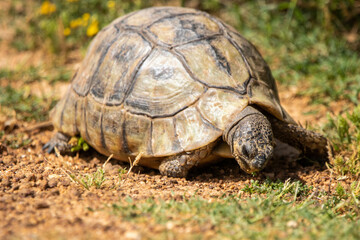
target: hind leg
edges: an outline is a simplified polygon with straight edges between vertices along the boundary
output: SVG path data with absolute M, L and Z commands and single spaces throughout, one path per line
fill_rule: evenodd
M 166 176 L 173 177 L 186 177 L 190 169 L 195 166 L 203 159 L 207 157 L 211 154 L 214 144 L 212 144 L 190 152 L 184 152 L 164 159 L 161 163 L 159 167 L 159 170 L 161 174 Z

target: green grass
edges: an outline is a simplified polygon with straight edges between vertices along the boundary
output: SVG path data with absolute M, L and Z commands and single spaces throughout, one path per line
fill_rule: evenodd
M 105 176 L 105 166 L 112 156 L 110 156 L 106 162 L 101 166 L 103 167 L 98 167 L 96 171 L 90 174 L 80 174 L 82 173 L 75 174 L 71 169 L 66 171 L 67 170 L 62 169 L 65 174 L 74 182 L 80 185 L 86 189 L 87 190 L 92 190 L 90 189 L 94 187 L 94 188 L 98 189 L 102 188 L 104 183 L 107 179 Z M 63 161 L 64 161 L 62 157 L 58 151 L 57 152 L 57 148 L 55 151 L 62 162 Z
M 323 130 L 326 136 L 332 141 L 335 152 L 335 156 L 333 156 L 331 160 L 332 168 L 336 173 L 342 176 L 346 175 L 354 179 L 358 179 L 360 175 L 360 106 L 356 106 L 352 112 L 348 112 L 342 116 L 342 115 L 334 117 L 328 116 L 328 123 L 325 125 Z
M 59 66 L 53 66 L 50 72 L 46 67 L 50 67 L 45 65 L 41 66 L 33 67 L 35 66 L 24 67 L 20 65 L 16 68 L 18 69 L 13 70 L 5 68 L 0 69 L 0 82 L 3 81 L 11 82 L 12 81 L 16 82 L 29 83 L 37 82 L 42 81 L 46 81 L 52 84 L 59 81 L 66 82 L 70 80 L 73 73 L 68 70 L 67 68 Z
M 5 132 L 4 131 L 0 131 L 0 140 L 7 146 L 13 149 L 16 149 L 27 146 L 32 142 L 31 138 L 29 138 L 29 136 L 23 133 L 11 134 L 5 134 Z
M 293 197 L 303 196 L 308 194 L 312 188 L 310 185 L 310 187 L 305 185 L 298 181 L 294 182 L 290 185 L 288 180 L 284 182 L 279 180 L 275 181 L 272 181 L 268 179 L 263 182 L 262 183 L 257 180 L 250 180 L 250 184 L 246 184 L 246 186 L 241 190 L 245 193 L 249 193 L 250 195 L 255 194 L 264 194 L 272 192 L 274 190 L 282 190 L 282 193 L 287 194 L 291 194 L 295 196 Z
M 134 222 L 140 224 L 145 224 L 149 227 L 161 225 L 165 228 L 169 226 L 169 222 L 175 226 L 172 232 L 176 236 L 181 236 L 193 239 L 198 239 L 197 226 L 201 226 L 206 229 L 210 229 L 214 231 L 213 239 L 276 239 L 280 238 L 295 239 L 358 239 L 360 235 L 358 230 L 360 226 L 359 216 L 344 214 L 334 209 L 341 208 L 342 200 L 334 207 L 333 200 L 323 197 L 320 201 L 312 195 L 305 194 L 300 201 L 294 201 L 296 194 L 289 194 L 286 188 L 278 188 L 268 192 L 266 197 L 256 195 L 251 198 L 244 199 L 241 195 L 222 197 L 218 199 L 203 199 L 195 196 L 179 201 L 174 200 L 164 201 L 160 199 L 150 199 L 140 202 L 128 198 L 124 201 L 112 205 L 108 211 L 120 217 L 125 221 Z M 194 228 L 194 233 L 184 233 L 176 230 L 176 226 Z M 288 187 L 297 187 L 298 183 L 288 183 Z M 165 231 L 161 233 L 165 236 L 169 234 Z
M 35 67 L 32 66 L 28 68 L 24 68 L 20 65 L 19 68 L 15 70 L 5 69 L 7 68 L 0 69 L 0 81 L 9 81 L 7 82 L 19 80 L 21 79 L 21 82 L 28 83 L 39 81 L 45 78 L 45 77 L 40 74 L 40 72 L 39 68 Z
M 91 187 L 95 187 L 96 189 L 100 189 L 105 181 L 107 180 L 105 176 L 105 172 L 103 168 L 98 168 L 97 171 L 91 174 L 85 174 L 77 176 L 77 175 L 71 173 L 69 175 L 72 180 L 77 183 L 84 187 L 87 190 L 91 190 Z
M 25 67 L 19 66 L 17 70 L 12 70 L 4 68 L 0 70 L 0 83 L 4 83 L 5 86 L 0 88 L 0 113 L 9 116 L 16 117 L 17 120 L 28 121 L 34 120 L 37 121 L 43 121 L 48 119 L 48 113 L 51 108 L 55 106 L 55 99 L 48 96 L 38 96 L 31 94 L 32 83 L 37 82 L 46 81 L 52 84 L 59 81 L 69 81 L 71 74 L 68 69 L 60 67 L 50 72 L 45 75 L 43 67 L 33 67 L 35 66 Z M 10 83 L 18 83 L 19 87 L 12 87 Z
M 14 115 L 13 111 L 15 111 L 15 115 L 17 120 L 28 121 L 34 120 L 39 121 L 43 121 L 48 119 L 48 113 L 51 108 L 55 106 L 55 101 L 51 99 L 46 99 L 35 96 L 30 94 L 29 88 L 14 89 L 8 85 L 4 88 L 0 88 L 0 98 L 1 114 L 10 115 Z
M 88 151 L 90 147 L 89 146 L 82 137 L 72 137 L 69 142 L 72 145 L 71 152 Z

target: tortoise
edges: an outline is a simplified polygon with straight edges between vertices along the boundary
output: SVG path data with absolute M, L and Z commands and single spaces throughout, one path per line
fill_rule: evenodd
M 163 175 L 175 177 L 185 177 L 192 167 L 214 162 L 221 158 L 234 158 L 246 173 L 261 171 L 274 154 L 275 138 L 296 147 L 309 156 L 326 157 L 327 140 L 321 135 L 298 126 L 280 104 L 277 87 L 269 67 L 256 48 L 233 28 L 220 20 L 202 11 L 187 8 L 173 7 L 154 7 L 131 13 L 115 20 L 99 32 L 90 45 L 84 60 L 75 74 L 67 92 L 50 113 L 50 117 L 57 132 L 44 147 L 50 153 L 56 147 L 63 153 L 69 149 L 68 141 L 71 136 L 80 135 L 97 151 L 123 161 L 129 161 L 141 153 L 140 165 L 156 169 Z

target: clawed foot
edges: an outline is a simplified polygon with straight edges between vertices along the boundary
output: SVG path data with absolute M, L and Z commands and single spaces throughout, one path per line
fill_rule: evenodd
M 51 140 L 44 145 L 42 149 L 45 150 L 47 150 L 48 153 L 50 153 L 54 152 L 56 146 L 57 150 L 58 148 L 59 153 L 66 153 L 71 152 L 71 146 L 68 142 L 70 138 L 62 133 L 58 132 L 51 138 Z
M 189 171 L 192 167 L 197 166 L 200 161 L 205 158 L 208 157 L 216 143 L 215 142 L 199 149 L 194 150 L 191 152 L 185 153 L 181 153 L 177 155 L 166 158 L 168 159 L 163 160 L 159 167 L 159 170 L 161 174 L 166 176 L 173 177 L 181 178 L 182 177 L 186 177 Z
M 189 170 L 192 166 L 187 164 L 187 160 L 188 156 L 184 155 L 180 155 L 171 158 L 162 162 L 159 167 L 159 170 L 162 175 L 172 177 L 179 177 L 177 178 L 186 177 L 187 175 Z

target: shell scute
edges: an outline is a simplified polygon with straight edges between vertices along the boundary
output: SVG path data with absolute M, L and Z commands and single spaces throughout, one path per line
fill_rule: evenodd
M 183 150 L 180 145 L 178 138 L 176 134 L 174 122 L 173 118 L 158 118 L 154 119 L 153 118 L 152 139 L 153 139 L 152 143 L 152 147 L 154 156 L 160 157 L 182 152 Z
M 214 87 L 231 89 L 246 94 L 246 82 L 250 77 L 249 72 L 241 55 L 235 47 L 224 37 L 220 36 L 212 39 L 208 39 L 176 47 L 176 51 L 184 58 L 192 74 L 199 80 L 210 87 Z
M 275 80 L 272 76 L 271 71 L 269 67 L 257 49 L 247 40 L 240 35 L 236 33 L 232 32 L 229 32 L 230 37 L 241 50 L 246 60 L 249 65 L 250 69 L 249 69 L 252 76 L 258 80 L 263 82 L 271 88 L 275 90 L 276 88 Z
M 129 152 L 129 155 L 135 156 L 142 152 L 143 157 L 153 156 L 152 149 L 152 144 L 151 146 L 152 139 L 151 135 L 152 131 L 152 123 L 150 118 L 145 116 L 133 114 L 126 112 L 124 120 L 123 128 L 123 136 L 126 142 L 126 146 Z
M 152 36 L 159 41 L 164 44 L 173 45 L 179 45 L 184 44 L 188 42 L 194 41 L 220 33 L 220 29 L 216 22 L 212 21 L 211 19 L 206 16 L 197 14 L 186 14 L 179 16 L 172 16 L 165 18 L 160 19 L 147 28 Z
M 214 141 L 220 137 L 222 133 L 219 129 L 215 129 L 212 125 L 204 121 L 200 114 L 196 108 L 196 107 L 192 106 L 177 114 L 175 117 L 176 134 L 177 134 L 181 147 L 186 151 L 190 151 L 204 146 Z
M 135 32 L 126 32 L 120 35 L 115 42 L 110 46 L 107 53 L 104 57 L 102 62 L 99 62 L 99 66 L 97 71 L 93 77 L 93 84 L 90 93 L 96 101 L 110 105 L 120 105 L 123 101 L 130 86 L 137 68 L 150 52 L 152 48 L 149 42 L 148 42 L 139 34 Z
M 204 91 L 204 86 L 192 79 L 181 63 L 174 54 L 168 51 L 159 49 L 155 49 L 146 60 L 139 70 L 138 74 L 135 79 L 135 83 L 129 95 L 125 101 L 125 107 L 135 113 L 145 114 L 152 117 L 167 116 L 172 115 L 191 104 L 199 98 Z
M 187 8 L 167 7 L 158 7 L 156 8 L 151 8 L 143 10 L 138 11 L 131 14 L 126 17 L 120 22 L 118 26 L 120 27 L 131 28 L 142 28 L 147 26 L 160 19 L 165 18 L 170 16 L 174 16 L 189 13 L 194 13 L 198 11 L 191 9 Z
M 72 86 L 76 93 L 81 96 L 86 96 L 88 93 L 92 84 L 97 71 L 100 64 L 107 53 L 110 46 L 111 46 L 118 36 L 118 32 L 117 29 L 109 27 L 97 35 L 90 45 L 86 55 L 83 61 L 72 82 Z
M 271 72 L 270 68 L 254 45 L 244 38 L 239 34 L 237 32 L 233 31 L 231 27 L 227 26 L 229 30 L 228 29 L 228 33 L 232 40 L 240 50 L 244 56 L 249 67 L 250 72 L 252 79 L 248 84 L 248 88 L 247 93 L 249 96 L 249 103 L 261 106 L 264 109 L 279 119 L 291 123 L 296 123 L 291 117 L 282 107 L 280 103 L 277 87 L 274 79 Z
M 109 152 L 113 153 L 118 156 L 121 153 L 126 153 L 126 149 L 125 142 L 123 136 L 123 129 L 122 127 L 124 122 L 125 112 L 121 107 L 111 107 L 107 106 L 103 108 L 102 113 L 103 117 L 102 118 L 102 130 L 104 137 L 104 142 L 106 147 Z M 126 159 L 128 158 L 124 157 L 126 161 Z
M 104 153 L 108 153 L 104 141 L 104 136 L 102 130 L 102 112 L 103 104 L 98 103 L 91 99 L 87 98 L 84 102 L 84 106 L 82 116 L 82 120 L 84 123 L 84 128 L 81 128 L 80 131 L 81 136 L 92 146 L 97 146 L 97 151 Z
M 248 98 L 240 95 L 236 93 L 230 91 L 219 89 L 209 89 L 202 97 L 199 101 L 197 105 L 200 112 L 202 116 L 212 124 L 223 131 L 236 117 L 248 104 Z

